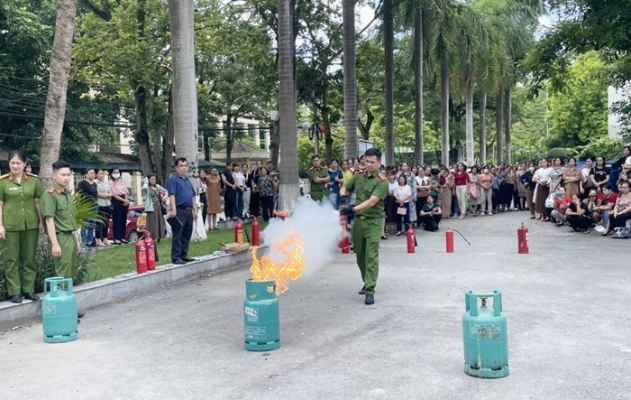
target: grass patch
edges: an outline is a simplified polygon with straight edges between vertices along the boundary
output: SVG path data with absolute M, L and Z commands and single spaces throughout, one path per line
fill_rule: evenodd
M 114 246 L 98 250 L 95 259 L 90 267 L 91 269 L 88 281 L 90 282 L 115 276 L 134 271 L 136 270 L 135 263 L 135 244 L 131 243 L 127 245 Z M 212 253 L 220 249 L 220 243 L 232 243 L 234 240 L 234 229 L 226 229 L 224 230 L 207 232 L 207 239 L 203 241 L 196 241 L 190 243 L 188 256 L 193 257 L 204 256 Z M 156 245 L 160 259 L 157 266 L 171 263 L 171 238 L 164 238 Z M 260 232 L 268 224 L 262 221 L 260 223 Z M 246 224 L 246 230 L 251 233 L 250 224 Z

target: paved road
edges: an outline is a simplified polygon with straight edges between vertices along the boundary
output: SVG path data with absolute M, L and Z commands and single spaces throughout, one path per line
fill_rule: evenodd
M 448 223 L 468 237 L 471 247 L 457 238 L 455 254 L 444 254 L 444 233 L 419 233 L 420 245 L 415 254 L 407 254 L 403 236 L 382 242 L 380 278 L 374 306 L 365 306 L 357 291 L 362 285 L 352 256 L 339 254 L 334 263 L 308 277 L 291 283 L 289 292 L 281 297 L 281 349 L 266 353 L 247 352 L 243 348 L 242 305 L 248 271 L 242 270 L 180 284 L 137 298 L 88 311 L 80 327 L 79 341 L 57 345 L 43 344 L 41 323 L 0 335 L 0 398 L 19 399 L 373 399 L 631 399 L 629 367 L 631 361 L 630 280 L 628 251 L 631 241 L 604 239 L 595 235 L 569 234 L 566 229 L 528 220 L 531 255 L 517 255 L 515 230 L 527 215 L 514 212 Z M 463 291 L 469 287 L 478 292 L 501 288 L 509 326 L 510 376 L 499 380 L 476 379 L 463 374 L 461 319 L 464 312 Z

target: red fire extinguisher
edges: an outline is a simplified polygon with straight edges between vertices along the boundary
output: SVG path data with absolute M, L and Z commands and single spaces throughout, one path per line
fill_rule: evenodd
M 527 254 L 529 253 L 528 242 L 528 228 L 525 228 L 523 222 L 521 226 L 517 231 L 518 241 L 518 254 Z
M 409 253 L 413 253 L 415 252 L 416 240 L 414 231 L 411 226 L 410 227 L 407 231 L 407 252 Z
M 235 236 L 235 243 L 244 243 L 244 227 L 241 221 L 242 220 L 237 220 L 235 226 L 234 230 Z
M 449 227 L 446 232 L 446 252 L 449 253 L 453 253 L 454 251 L 454 234 L 453 232 Z
M 254 218 L 251 227 L 251 234 L 252 232 L 251 242 L 252 246 L 260 246 L 259 222 L 257 220 L 255 216 Z
M 156 266 L 156 255 L 155 242 L 151 237 L 150 232 L 147 231 L 145 234 L 145 238 L 144 240 L 146 244 L 147 252 L 147 270 L 150 271 L 155 270 Z
M 340 220 L 341 230 L 342 230 L 340 239 L 338 243 L 338 247 L 342 249 L 342 254 L 346 254 L 350 252 L 349 242 L 348 223 L 348 215 L 341 215 Z
M 142 239 L 137 242 L 135 246 L 136 258 L 136 266 L 138 274 L 147 273 L 147 248 L 144 241 Z

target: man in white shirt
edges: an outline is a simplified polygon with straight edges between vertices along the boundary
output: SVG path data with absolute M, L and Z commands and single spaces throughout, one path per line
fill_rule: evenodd
M 233 163 L 233 172 L 232 172 L 236 187 L 237 187 L 235 191 L 236 195 L 236 203 L 234 208 L 233 217 L 239 219 L 243 218 L 243 200 L 245 189 L 245 177 L 241 171 L 239 167 L 238 163 Z

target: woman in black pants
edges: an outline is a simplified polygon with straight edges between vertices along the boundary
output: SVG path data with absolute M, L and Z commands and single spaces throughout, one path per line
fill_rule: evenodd
M 572 197 L 572 201 L 567 209 L 566 214 L 567 221 L 572 228 L 569 232 L 575 232 L 582 231 L 586 234 L 590 233 L 589 228 L 592 223 L 592 219 L 588 215 L 588 209 L 587 205 L 580 200 L 579 194 L 574 194 Z
M 95 237 L 97 246 L 102 247 L 109 246 L 110 244 L 108 240 L 108 227 L 111 214 L 111 201 L 112 195 L 109 182 L 105 178 L 105 171 L 102 169 L 98 169 L 96 176 L 97 180 L 96 180 L 98 196 L 97 200 L 99 213 L 101 219 L 98 221 L 95 227 Z
M 274 201 L 275 185 L 273 177 L 269 175 L 267 168 L 263 167 L 260 172 L 258 183 L 259 189 L 260 199 L 262 207 L 263 220 L 266 222 L 268 221 L 273 212 L 274 205 Z
M 115 168 L 110 171 L 110 189 L 113 195 L 111 200 L 113 207 L 112 215 L 113 227 L 113 234 L 114 244 L 129 243 L 126 239 L 125 235 L 127 216 L 129 207 L 128 190 L 123 180 L 122 181 L 120 170 Z

